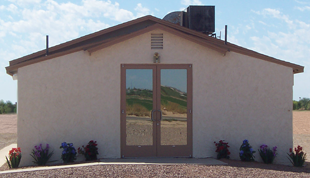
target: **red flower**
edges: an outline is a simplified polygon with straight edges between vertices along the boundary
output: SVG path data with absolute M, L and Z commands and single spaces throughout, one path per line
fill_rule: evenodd
M 292 152 L 292 148 L 290 148 L 289 151 Z

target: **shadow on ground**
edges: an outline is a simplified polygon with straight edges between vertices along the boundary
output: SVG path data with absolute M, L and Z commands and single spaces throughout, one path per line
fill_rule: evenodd
M 219 160 L 228 164 L 223 166 L 227 166 L 241 168 L 246 168 L 261 169 L 277 171 L 293 172 L 306 173 L 310 173 L 310 162 L 306 162 L 304 167 L 295 167 L 288 165 L 269 164 L 265 164 L 260 162 L 244 162 L 237 160 L 231 160 L 223 159 Z

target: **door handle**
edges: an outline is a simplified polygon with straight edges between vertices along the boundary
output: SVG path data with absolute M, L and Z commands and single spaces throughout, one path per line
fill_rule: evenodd
M 162 111 L 161 110 L 157 110 L 159 113 L 160 111 L 160 117 L 159 121 L 163 120 L 162 119 Z
M 154 121 L 153 117 L 153 113 L 157 110 L 152 110 L 151 115 L 151 120 Z

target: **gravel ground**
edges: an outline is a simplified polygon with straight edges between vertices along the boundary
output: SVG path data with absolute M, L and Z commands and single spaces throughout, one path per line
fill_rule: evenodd
M 17 173 L 5 174 L 0 174 L 1 177 L 310 177 L 310 168 L 297 168 L 288 166 L 272 165 L 265 165 L 261 163 L 246 163 L 239 161 L 226 160 L 225 162 L 228 162 L 228 166 L 218 166 L 196 165 L 183 164 L 179 165 L 102 165 L 72 168 L 38 171 Z

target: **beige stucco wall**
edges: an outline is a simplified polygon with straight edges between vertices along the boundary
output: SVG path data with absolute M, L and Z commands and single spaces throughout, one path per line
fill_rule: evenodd
M 60 160 L 61 151 L 59 147 L 62 141 L 73 142 L 76 147 L 87 143 L 91 139 L 98 141 L 99 157 L 110 158 L 120 158 L 120 63 L 126 63 L 130 64 L 151 63 L 154 52 L 159 52 L 161 57 L 161 63 L 167 64 L 180 63 L 190 63 L 193 67 L 193 157 L 216 157 L 214 142 L 223 139 L 228 140 L 232 154 L 231 158 L 238 159 L 238 151 L 243 139 L 248 139 L 255 150 L 262 144 L 266 144 L 270 146 L 278 146 L 279 153 L 275 163 L 289 163 L 286 154 L 293 143 L 292 132 L 292 94 L 293 76 L 292 69 L 283 66 L 231 52 L 224 56 L 214 51 L 164 31 L 156 30 L 154 32 L 164 32 L 164 50 L 150 50 L 150 32 L 114 45 L 96 52 L 91 55 L 84 51 L 77 52 L 20 68 L 18 72 L 18 146 L 23 150 L 22 166 L 32 164 L 29 154 L 35 144 L 44 143 L 50 143 L 55 153 L 51 160 Z M 259 156 L 256 152 L 256 160 L 260 160 Z

